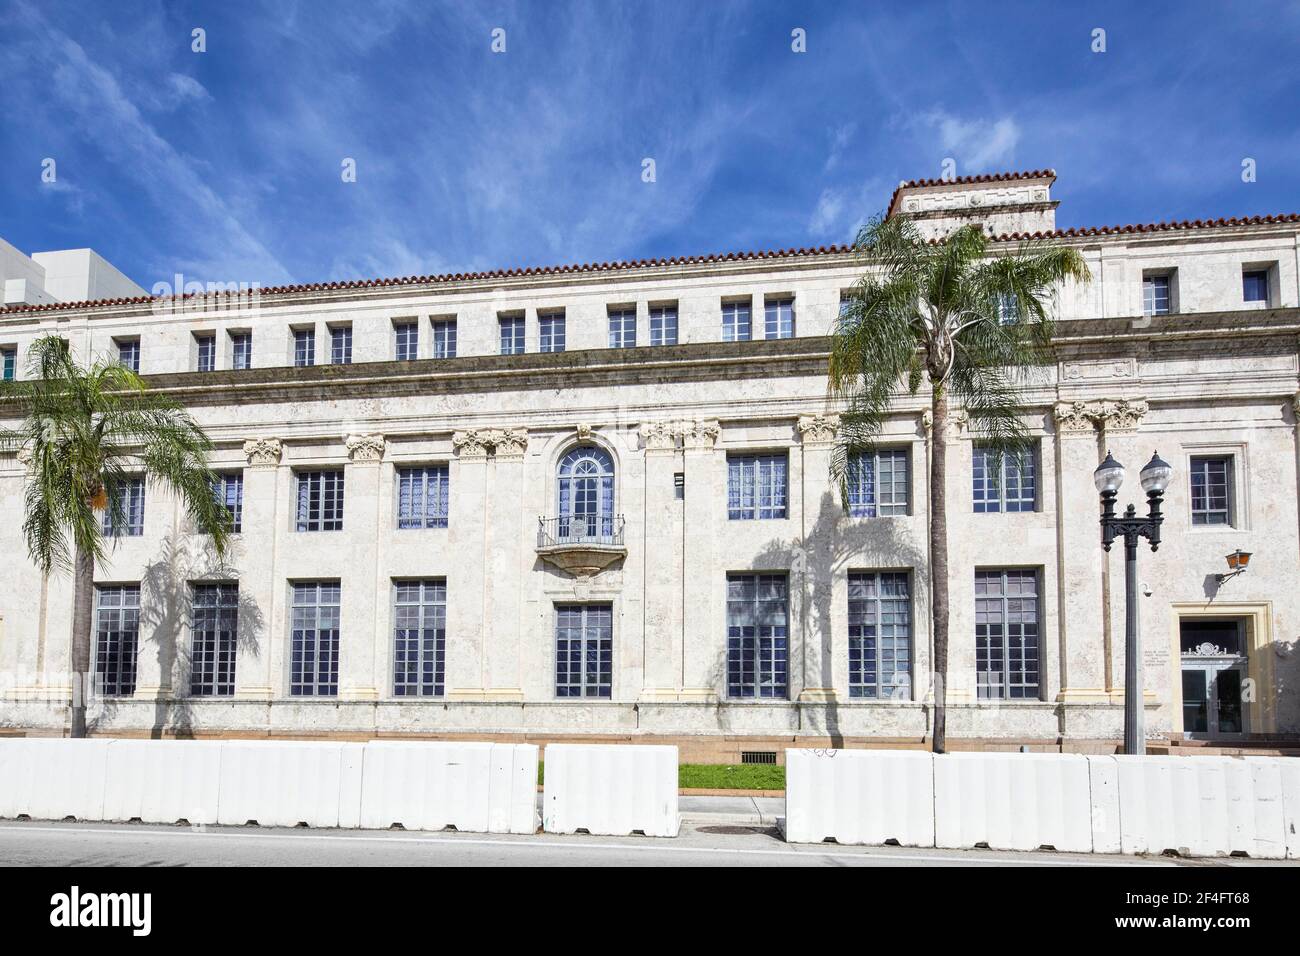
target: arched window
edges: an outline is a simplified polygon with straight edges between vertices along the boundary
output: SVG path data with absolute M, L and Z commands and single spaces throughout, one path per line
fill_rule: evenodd
M 566 539 L 589 537 L 610 537 L 614 532 L 614 467 L 610 455 L 601 448 L 593 446 L 579 446 L 566 453 L 560 461 L 558 469 L 559 517 L 559 538 Z

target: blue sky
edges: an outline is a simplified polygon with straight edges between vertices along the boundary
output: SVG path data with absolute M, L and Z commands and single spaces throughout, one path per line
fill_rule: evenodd
M 899 179 L 936 176 L 948 156 L 962 173 L 1053 167 L 1062 226 L 1300 211 L 1300 3 L 975 3 L 568 2 L 156 2 L 72 3 L 0 0 L 0 235 L 24 251 L 93 246 L 146 288 L 181 271 L 188 280 L 275 284 L 846 242 L 859 222 L 883 208 Z M 1257 182 L 1241 182 L 1241 161 L 1256 160 Z M 193 28 L 206 30 L 206 53 L 191 51 Z M 343 158 L 356 160 L 356 183 L 341 181 Z M 1106 30 L 1106 53 L 1092 53 L 1092 30 Z M 807 53 L 791 51 L 793 29 L 805 29 Z M 40 179 L 45 158 L 56 160 L 57 182 Z M 495 28 L 505 29 L 505 53 L 490 50 Z M 641 179 L 645 158 L 654 159 L 656 182 Z

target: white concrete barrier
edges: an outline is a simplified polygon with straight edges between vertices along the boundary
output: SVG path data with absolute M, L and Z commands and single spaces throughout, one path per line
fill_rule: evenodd
M 262 826 L 294 827 L 302 822 L 311 827 L 359 827 L 364 744 L 276 740 L 272 741 L 223 741 L 218 806 L 218 823 L 238 826 L 254 820 Z
M 466 832 L 531 833 L 537 830 L 536 793 L 538 746 L 462 742 L 413 742 L 385 741 L 366 743 L 363 762 L 360 826 L 379 830 L 397 824 L 411 830 L 439 830 L 451 826 Z
M 1118 767 L 1112 755 L 1090 755 L 1086 757 L 1088 763 L 1090 800 L 1090 813 L 1092 833 L 1093 852 L 1115 854 L 1122 852 Z
M 137 818 L 146 823 L 174 823 L 183 819 L 192 825 L 217 823 L 220 774 L 224 742 L 214 741 L 155 740 L 110 740 L 108 746 L 102 820 L 125 821 Z
M 1282 822 L 1286 855 L 1290 859 L 1300 859 L 1300 761 L 1293 758 L 1254 758 L 1276 760 L 1279 768 L 1282 796 Z
M 102 739 L 20 738 L 0 738 L 0 817 L 12 818 L 24 814 L 34 819 L 60 820 L 67 817 L 97 821 L 103 819 L 106 765 L 110 741 Z
M 786 798 L 785 837 L 788 842 L 819 843 L 831 838 L 842 844 L 882 844 L 896 840 L 902 846 L 933 847 L 935 843 L 934 755 L 919 751 L 786 749 Z
M 569 834 L 583 829 L 592 834 L 625 835 L 640 832 L 647 836 L 676 837 L 681 826 L 678 805 L 678 749 L 674 746 L 548 744 L 546 748 L 543 813 L 545 831 Z
M 1081 754 L 960 753 L 937 756 L 934 760 L 934 810 L 936 846 L 947 848 L 966 848 L 984 845 L 992 849 L 1029 850 L 1050 847 L 1062 852 L 1093 852 L 1088 762 Z
M 1169 850 L 1185 856 L 1208 856 L 1227 855 L 1230 847 L 1228 815 L 1227 758 L 1210 757 L 1152 756 L 1114 756 L 1118 768 L 1122 852 L 1158 854 Z
M 1229 830 L 1229 853 L 1241 853 L 1257 859 L 1282 859 L 1286 857 L 1282 784 L 1282 762 L 1278 759 L 1230 759 L 1226 761 L 1227 785 L 1227 810 Z

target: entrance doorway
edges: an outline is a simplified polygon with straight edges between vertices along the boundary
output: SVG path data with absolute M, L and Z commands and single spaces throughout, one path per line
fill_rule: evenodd
M 1192 620 L 1180 621 L 1180 639 L 1183 731 L 1188 737 L 1211 738 L 1238 736 L 1248 732 L 1244 693 L 1247 686 L 1248 664 L 1245 621 L 1240 619 Z

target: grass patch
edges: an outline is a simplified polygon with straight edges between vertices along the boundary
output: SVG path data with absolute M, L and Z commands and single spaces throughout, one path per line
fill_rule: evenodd
M 687 764 L 679 766 L 679 787 L 693 789 L 781 790 L 785 790 L 785 767 L 781 765 L 748 764 L 738 765 L 710 765 Z M 544 763 L 539 761 L 537 779 L 538 786 L 544 785 Z

